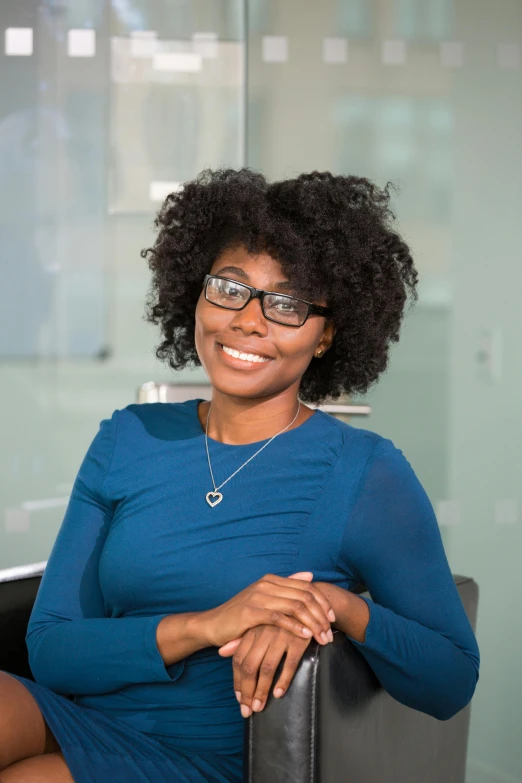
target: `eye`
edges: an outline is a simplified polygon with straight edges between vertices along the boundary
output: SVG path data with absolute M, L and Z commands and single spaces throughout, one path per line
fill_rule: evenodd
M 225 293 L 229 296 L 233 298 L 234 297 L 240 296 L 242 292 L 242 289 L 240 289 L 236 286 L 233 284 L 227 284 L 225 287 Z
M 298 308 L 299 304 L 298 302 L 291 300 L 278 300 L 271 306 L 275 309 L 282 313 L 289 312 L 296 312 Z

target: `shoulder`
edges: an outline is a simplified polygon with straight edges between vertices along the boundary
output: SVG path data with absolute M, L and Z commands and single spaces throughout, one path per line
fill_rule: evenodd
M 179 429 L 190 425 L 194 426 L 197 400 L 189 400 L 182 402 L 132 403 L 117 411 L 122 426 L 146 429 L 154 430 L 155 426 L 161 426 L 163 432 L 165 427 L 169 430 Z
M 412 466 L 399 446 L 391 439 L 370 429 L 349 424 L 319 409 L 318 414 L 322 417 L 327 435 L 331 442 L 335 442 L 339 460 L 339 471 L 349 472 L 351 476 L 357 475 L 361 485 L 367 482 L 369 476 L 373 480 L 379 481 L 385 479 L 388 486 L 395 481 L 419 484 L 418 480 Z
M 181 403 L 132 403 L 124 407 L 114 410 L 111 416 L 103 420 L 100 424 L 100 431 L 108 440 L 111 435 L 113 440 L 117 440 L 120 446 L 125 444 L 136 448 L 142 440 L 174 440 L 198 434 L 199 421 L 196 414 L 197 400 L 189 400 Z
M 320 409 L 316 412 L 321 418 L 330 437 L 338 439 L 341 445 L 341 450 L 347 453 L 352 458 L 356 454 L 362 459 L 368 459 L 383 455 L 403 454 L 401 450 L 388 438 L 370 429 L 352 425 Z

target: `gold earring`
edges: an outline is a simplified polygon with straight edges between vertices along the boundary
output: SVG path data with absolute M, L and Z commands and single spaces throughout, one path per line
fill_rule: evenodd
M 320 349 L 316 355 L 316 358 L 320 358 L 323 354 L 323 351 L 321 350 Z

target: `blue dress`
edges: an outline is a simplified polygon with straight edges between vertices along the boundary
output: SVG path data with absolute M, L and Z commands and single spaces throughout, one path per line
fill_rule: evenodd
M 167 667 L 156 645 L 156 627 L 168 614 L 201 611 L 216 607 L 268 572 L 286 577 L 297 571 L 313 571 L 315 581 L 328 581 L 348 590 L 360 581 L 368 587 L 370 616 L 364 643 L 351 639 L 371 666 L 381 684 L 397 701 L 442 720 L 449 719 L 471 701 L 478 679 L 479 649 L 449 568 L 432 505 L 403 452 L 390 441 L 369 430 L 352 427 L 317 409 L 301 426 L 284 432 L 223 487 L 223 501 L 211 509 L 204 497 L 212 487 L 202 426 L 197 415 L 198 398 L 182 403 L 130 404 L 103 421 L 80 467 L 61 528 L 54 543 L 30 619 L 27 636 L 30 665 L 36 682 L 18 678 L 32 693 L 57 740 L 76 783 L 115 782 L 184 783 L 241 783 L 244 723 L 233 689 L 232 657 L 221 657 L 216 647 L 205 648 Z M 233 446 L 208 438 L 215 481 L 219 485 L 266 441 Z

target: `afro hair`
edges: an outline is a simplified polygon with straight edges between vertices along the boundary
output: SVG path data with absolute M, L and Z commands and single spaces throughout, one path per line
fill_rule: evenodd
M 163 340 L 156 350 L 156 357 L 177 371 L 189 365 L 202 366 L 195 347 L 195 310 L 205 276 L 223 250 L 241 245 L 251 254 L 265 252 L 280 263 L 283 273 L 295 286 L 298 295 L 310 301 L 324 299 L 331 310 L 336 333 L 331 347 L 321 359 L 313 357 L 301 380 L 299 398 L 316 405 L 346 394 L 364 394 L 388 367 L 390 344 L 399 340 L 400 327 L 408 298 L 416 302 L 418 277 L 409 248 L 392 226 L 395 216 L 389 205 L 391 182 L 382 189 L 366 178 L 315 171 L 270 184 L 261 173 L 247 168 L 206 170 L 166 197 L 153 223 L 157 231 L 154 246 L 141 251 L 153 274 L 147 297 L 145 321 L 161 326 Z

